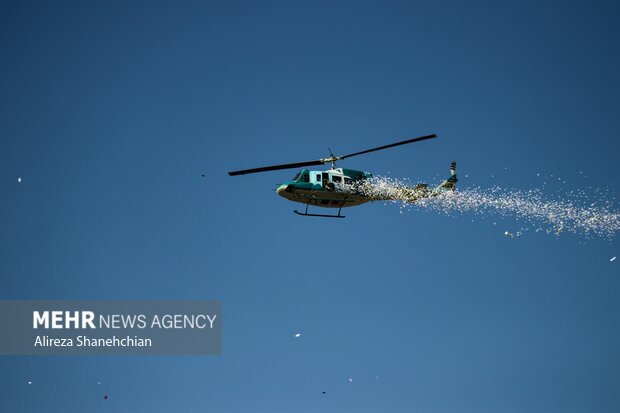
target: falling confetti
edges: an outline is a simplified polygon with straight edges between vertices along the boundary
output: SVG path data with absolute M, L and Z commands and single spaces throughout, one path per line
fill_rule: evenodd
M 349 383 L 352 383 L 353 381 L 353 379 L 352 378 L 348 378 Z
M 27 384 L 30 385 L 32 384 L 32 381 L 28 381 Z
M 104 400 L 107 400 L 108 399 L 108 395 L 104 395 Z
M 511 232 L 507 231 L 505 231 L 504 235 L 509 238 L 513 238 L 513 234 Z
M 21 177 L 18 177 L 17 180 L 18 183 L 21 183 L 22 179 Z
M 610 261 L 611 262 L 615 261 L 616 260 L 616 256 L 615 256 L 611 258 Z
M 301 335 L 301 333 L 296 333 L 294 337 L 297 338 L 299 338 Z
M 374 177 L 368 181 L 367 185 L 358 190 L 371 199 L 401 204 L 401 211 L 414 208 L 438 212 L 450 215 L 470 213 L 484 218 L 490 215 L 498 215 L 504 217 L 512 217 L 527 224 L 523 227 L 537 231 L 541 230 L 558 235 L 562 232 L 568 232 L 580 234 L 586 237 L 597 236 L 611 239 L 620 228 L 620 212 L 617 207 L 609 202 L 610 195 L 602 190 L 590 188 L 551 195 L 546 195 L 541 189 L 519 190 L 494 186 L 488 189 L 477 187 L 460 187 L 454 192 L 448 191 L 423 199 L 408 181 L 384 177 Z

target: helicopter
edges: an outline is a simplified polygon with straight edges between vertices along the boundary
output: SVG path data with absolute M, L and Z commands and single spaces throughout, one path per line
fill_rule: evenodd
M 329 150 L 330 156 L 312 161 L 282 164 L 227 172 L 230 176 L 234 176 L 278 170 L 289 169 L 331 164 L 331 168 L 327 170 L 317 170 L 301 169 L 291 180 L 279 185 L 276 189 L 277 194 L 288 200 L 305 204 L 307 209 L 303 212 L 294 209 L 293 213 L 303 216 L 334 218 L 345 218 L 341 213 L 342 208 L 356 206 L 369 202 L 402 199 L 406 199 L 410 202 L 414 202 L 420 199 L 435 196 L 447 191 L 455 191 L 457 179 L 456 172 L 456 161 L 451 163 L 451 176 L 435 187 L 430 189 L 428 184 L 420 183 L 413 187 L 401 187 L 391 191 L 372 191 L 372 173 L 356 170 L 336 167 L 336 162 L 347 158 L 416 142 L 437 138 L 436 133 L 344 155 L 336 156 Z M 308 213 L 308 206 L 313 206 L 325 208 L 338 208 L 338 215 Z

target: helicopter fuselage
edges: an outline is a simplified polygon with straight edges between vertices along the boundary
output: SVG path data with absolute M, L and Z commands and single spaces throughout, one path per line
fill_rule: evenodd
M 335 168 L 325 171 L 313 171 L 304 169 L 297 173 L 293 179 L 280 185 L 276 190 L 279 195 L 291 201 L 316 206 L 328 208 L 340 208 L 360 205 L 370 201 L 359 189 L 365 180 L 373 176 L 368 172 L 339 168 Z
M 404 200 L 411 203 L 423 198 L 434 196 L 446 191 L 454 191 L 457 180 L 455 172 L 456 162 L 451 163 L 451 176 L 435 188 L 429 188 L 427 184 L 420 183 L 413 187 L 382 188 L 381 184 L 376 187 L 370 179 L 372 175 L 366 172 L 336 167 L 336 162 L 348 158 L 403 145 L 435 138 L 437 134 L 431 134 L 339 156 L 335 155 L 329 150 L 330 157 L 309 161 L 272 165 L 227 172 L 231 176 L 250 174 L 286 169 L 295 169 L 308 166 L 324 165 L 331 162 L 331 170 L 321 171 L 303 169 L 297 173 L 293 179 L 280 185 L 276 189 L 277 194 L 291 201 L 306 204 L 305 212 L 294 210 L 296 214 L 306 216 L 344 218 L 341 214 L 341 208 L 356 206 L 372 201 L 385 201 Z M 338 208 L 338 215 L 331 215 L 308 213 L 308 209 L 310 205 L 326 208 Z

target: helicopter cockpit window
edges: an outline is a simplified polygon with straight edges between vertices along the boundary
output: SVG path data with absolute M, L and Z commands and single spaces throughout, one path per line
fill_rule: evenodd
M 303 172 L 305 173 L 302 173 L 298 182 L 303 182 L 308 183 L 310 182 L 309 177 L 310 179 L 308 172 Z
M 352 180 L 349 178 L 344 178 L 344 183 L 348 185 L 351 185 L 352 184 Z
M 337 183 L 341 183 L 342 181 L 342 177 L 338 176 L 332 176 L 332 182 Z
M 295 181 L 297 181 L 298 177 L 299 179 L 300 174 L 298 171 L 293 178 L 292 180 Z

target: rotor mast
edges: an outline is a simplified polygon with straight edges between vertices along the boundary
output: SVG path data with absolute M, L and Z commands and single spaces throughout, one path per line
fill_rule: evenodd
M 342 159 L 342 157 L 336 156 L 333 153 L 331 149 L 331 148 L 328 147 L 328 152 L 329 150 L 330 157 L 321 159 L 321 162 L 326 163 L 331 163 L 331 168 L 332 170 L 336 169 L 336 161 Z

